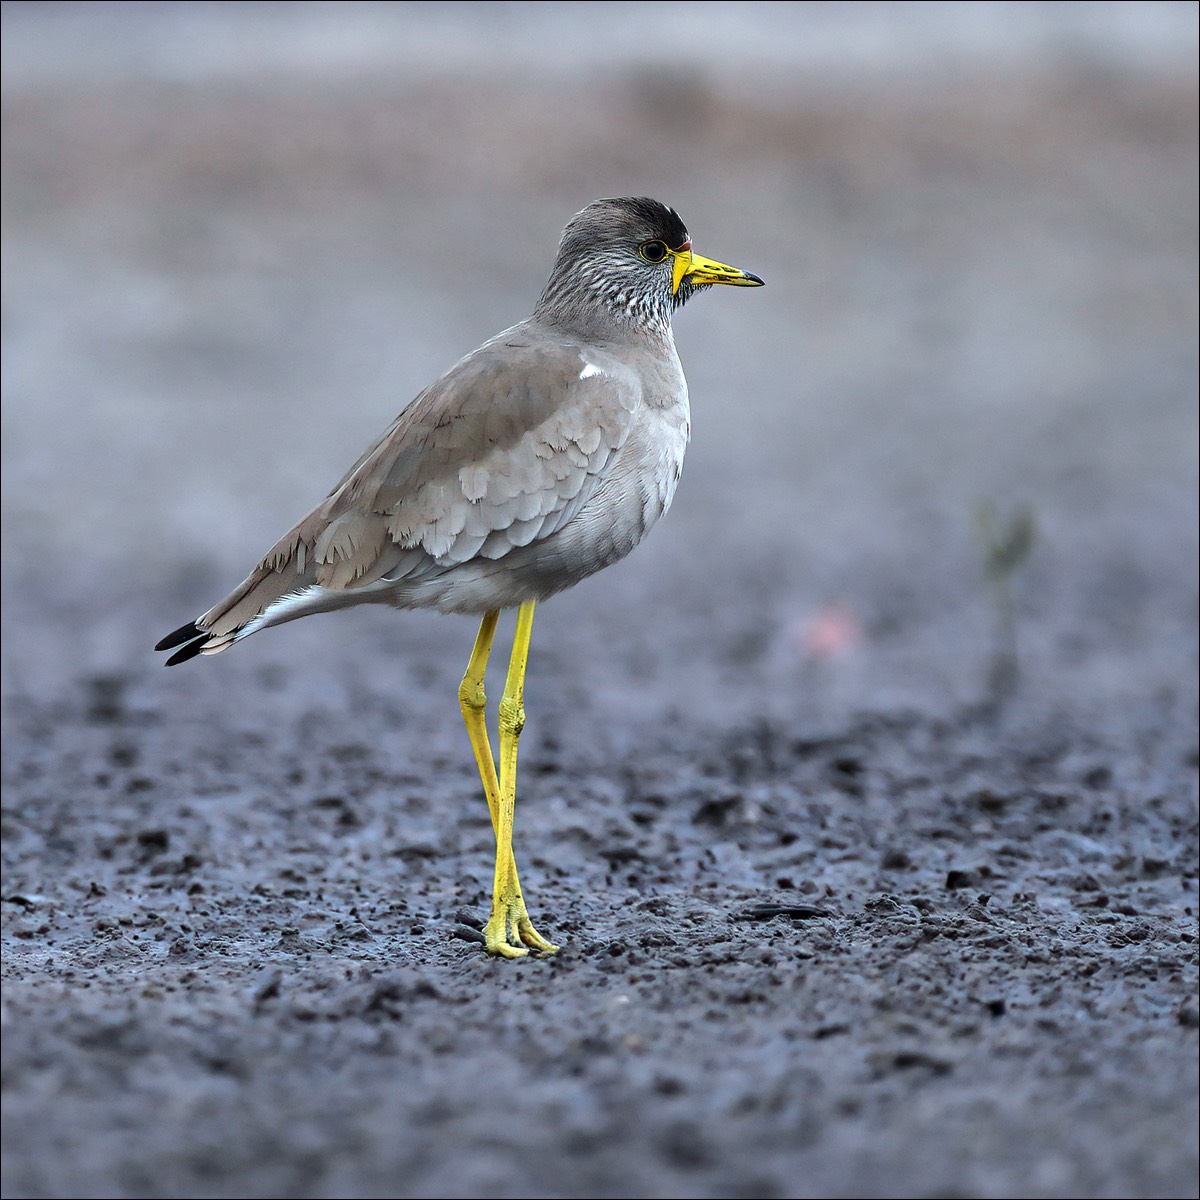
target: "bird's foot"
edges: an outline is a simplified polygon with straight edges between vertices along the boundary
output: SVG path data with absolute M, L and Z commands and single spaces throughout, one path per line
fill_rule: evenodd
M 506 901 L 498 900 L 493 904 L 493 911 L 484 929 L 486 949 L 489 953 L 511 959 L 525 956 L 530 949 L 543 953 L 553 953 L 559 948 L 539 934 L 532 924 L 521 898 L 517 897 Z
M 538 934 L 527 914 L 518 919 L 517 926 L 517 934 L 523 944 L 530 948 L 543 953 L 555 953 L 559 947 Z

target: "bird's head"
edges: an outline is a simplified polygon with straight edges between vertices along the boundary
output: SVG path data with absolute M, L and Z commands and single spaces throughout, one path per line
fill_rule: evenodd
M 669 328 L 671 313 L 696 293 L 712 285 L 761 286 L 763 282 L 757 275 L 695 254 L 687 229 L 674 209 L 648 197 L 598 199 L 575 215 L 564 230 L 555 264 L 536 311 L 538 316 L 555 324 L 606 320 L 663 334 Z

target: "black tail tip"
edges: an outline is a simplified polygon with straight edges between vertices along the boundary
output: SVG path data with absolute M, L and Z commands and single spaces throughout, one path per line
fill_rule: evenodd
M 200 654 L 208 636 L 206 632 L 198 627 L 195 622 L 190 622 L 162 638 L 155 646 L 156 651 L 177 650 L 166 662 L 167 666 L 177 665 L 193 658 Z
M 178 665 L 200 655 L 207 639 L 202 637 L 184 646 L 166 660 L 165 665 L 170 666 Z
M 155 651 L 163 651 L 174 648 L 201 636 L 203 631 L 199 629 L 194 621 L 188 623 L 162 638 L 155 646 Z

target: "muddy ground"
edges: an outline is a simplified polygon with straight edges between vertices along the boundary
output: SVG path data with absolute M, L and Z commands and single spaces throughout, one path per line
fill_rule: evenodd
M 11 5 L 4 13 L 4 1195 L 14 1197 L 1177 1197 L 1197 1194 L 1197 711 L 1196 102 L 1194 5 L 977 6 L 688 6 L 618 6 L 134 6 Z M 491 962 L 473 937 L 490 893 L 491 832 L 456 702 L 474 628 L 461 619 L 361 610 L 276 629 L 223 656 L 164 672 L 149 646 L 225 592 L 426 381 L 533 304 L 565 218 L 595 196 L 644 191 L 679 207 L 701 252 L 762 273 L 766 289 L 702 295 L 675 322 L 693 401 L 694 440 L 674 510 L 637 554 L 538 611 L 515 840 L 534 919 L 564 948 L 552 958 Z M 1002 533 L 1025 512 L 1037 529 L 1031 552 L 990 585 L 977 515 L 990 504 Z M 1015 644 L 1004 633 L 1004 580 L 1014 607 Z

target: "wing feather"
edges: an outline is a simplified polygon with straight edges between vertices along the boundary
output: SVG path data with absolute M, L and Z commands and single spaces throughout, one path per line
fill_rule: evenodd
M 579 341 L 538 330 L 533 338 L 519 326 L 489 341 L 418 396 L 317 507 L 271 549 L 249 578 L 196 622 L 200 630 L 229 640 L 253 621 L 253 629 L 275 623 L 269 610 L 279 604 L 281 618 L 338 606 L 351 598 L 337 594 L 385 583 L 424 579 L 479 557 L 494 560 L 560 530 L 578 513 L 629 436 L 643 397 L 639 375 L 620 361 L 589 346 L 585 359 Z M 589 363 L 601 367 L 581 376 Z

